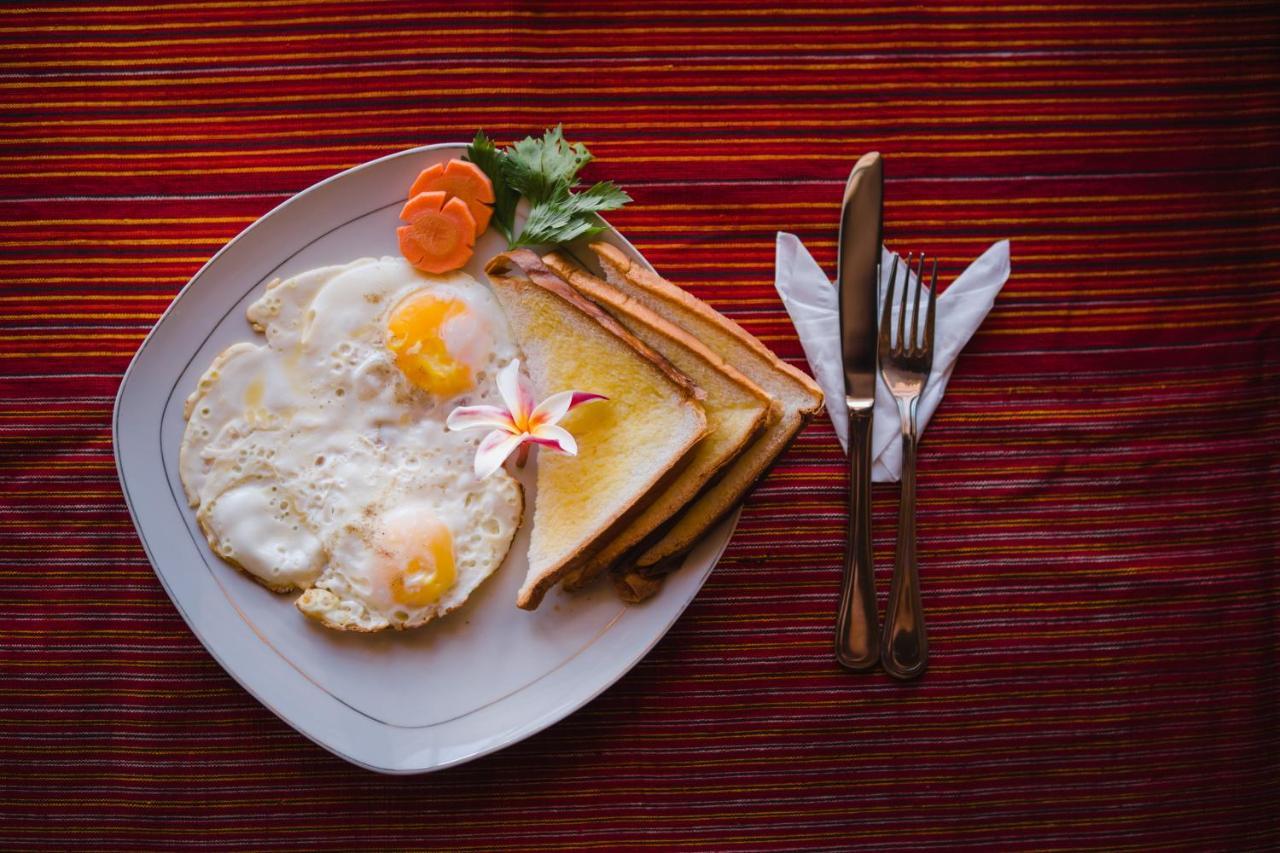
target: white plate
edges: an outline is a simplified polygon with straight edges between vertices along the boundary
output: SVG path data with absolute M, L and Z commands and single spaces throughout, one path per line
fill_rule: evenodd
M 458 612 L 415 631 L 372 635 L 341 634 L 315 626 L 292 606 L 293 595 L 274 595 L 221 562 L 210 551 L 184 498 L 175 463 L 183 430 L 182 404 L 213 357 L 233 341 L 254 339 L 243 312 L 272 278 L 363 257 L 397 253 L 395 229 L 406 189 L 421 169 L 459 155 L 464 145 L 438 145 L 414 149 L 376 160 L 329 178 L 281 204 L 226 245 L 184 287 L 144 341 L 124 377 L 114 410 L 113 433 L 118 474 L 138 533 L 157 576 L 193 632 L 228 673 L 264 705 L 305 736 L 352 763 L 388 774 L 425 772 L 465 762 L 528 737 L 581 707 L 628 671 L 662 637 L 699 590 L 732 534 L 736 515 L 707 536 L 654 600 L 634 608 L 622 605 L 604 583 L 582 597 L 553 592 L 535 613 L 518 610 L 514 603 L 526 567 L 527 527 L 521 530 L 504 564 Z M 468 272 L 484 282 L 482 263 L 504 247 L 492 229 L 482 238 Z M 644 263 L 627 241 L 610 228 L 604 238 Z M 572 253 L 585 262 L 592 256 L 580 247 Z M 526 481 L 527 508 L 537 498 Z

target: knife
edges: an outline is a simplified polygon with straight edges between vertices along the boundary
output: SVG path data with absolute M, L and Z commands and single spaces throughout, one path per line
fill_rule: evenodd
M 858 671 L 873 669 L 879 659 L 879 635 L 871 540 L 871 436 L 877 372 L 877 303 L 880 255 L 883 238 L 882 220 L 883 166 L 878 151 L 865 154 L 855 165 L 846 184 L 839 235 L 837 273 L 846 403 L 849 414 L 850 509 L 840 605 L 836 626 L 835 655 L 840 666 Z

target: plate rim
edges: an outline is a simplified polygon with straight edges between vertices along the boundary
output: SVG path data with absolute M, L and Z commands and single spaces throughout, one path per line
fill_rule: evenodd
M 352 754 L 308 731 L 252 685 L 216 651 L 167 580 L 147 538 L 129 484 L 119 438 L 126 393 L 147 348 L 181 302 L 218 259 L 264 222 L 331 184 L 388 161 L 445 150 L 464 150 L 466 142 L 441 142 L 405 149 L 369 160 L 333 174 L 292 195 L 259 216 L 215 251 L 177 292 L 143 338 L 121 377 L 112 409 L 112 445 L 117 477 L 139 542 L 158 581 L 189 630 L 218 665 L 242 689 L 285 724 L 326 751 L 354 765 L 384 775 L 417 775 L 451 768 L 514 745 L 542 731 L 586 706 L 633 669 L 666 635 L 697 596 L 726 549 L 737 526 L 741 508 L 735 509 L 703 539 L 721 538 L 685 600 L 676 607 L 667 621 L 647 642 L 642 643 L 622 666 L 595 688 L 532 719 L 526 719 L 495 736 L 491 734 L 485 744 L 447 759 L 414 766 L 386 766 Z M 653 267 L 621 232 L 606 223 L 611 236 L 621 242 L 628 252 L 652 271 Z M 581 651 L 589 649 L 616 626 L 616 620 Z M 464 719 L 488 707 L 483 706 L 454 719 Z M 503 700 L 517 695 L 537 681 L 518 689 Z M 401 728 L 374 720 L 384 728 Z

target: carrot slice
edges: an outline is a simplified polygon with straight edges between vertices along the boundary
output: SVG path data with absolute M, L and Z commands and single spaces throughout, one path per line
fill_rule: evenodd
M 489 223 L 495 198 L 492 183 L 480 168 L 468 161 L 454 159 L 445 164 L 436 164 L 421 172 L 408 193 L 411 198 L 422 192 L 444 191 L 447 196 L 460 198 L 466 203 L 477 223 L 477 236 L 485 231 Z
M 444 169 L 444 163 L 437 163 L 422 171 L 414 181 L 409 191 L 409 197 L 411 198 L 421 192 L 433 191 L 441 188 L 431 185 L 443 177 Z
M 401 251 L 407 260 L 418 269 L 430 273 L 443 273 L 461 268 L 472 256 L 476 234 L 476 222 L 466 203 L 459 198 L 446 198 L 446 193 L 439 191 L 417 193 L 403 207 L 400 217 L 409 223 L 397 230 Z

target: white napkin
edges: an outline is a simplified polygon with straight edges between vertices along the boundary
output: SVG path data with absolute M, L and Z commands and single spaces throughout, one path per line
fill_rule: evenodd
M 775 286 L 794 324 L 814 376 L 826 395 L 826 406 L 840 444 L 848 451 L 848 413 L 844 403 L 844 383 L 839 321 L 838 292 L 797 237 L 787 232 L 777 233 Z M 995 243 L 940 294 L 936 311 L 933 368 L 918 405 L 918 425 L 922 433 L 943 395 L 958 355 L 988 313 L 1010 273 L 1010 243 L 1006 240 Z M 901 463 L 900 425 L 895 402 L 882 379 L 878 377 L 872 435 L 873 481 L 892 482 L 900 479 Z M 882 247 L 881 277 L 878 305 L 883 305 L 893 253 Z M 899 258 L 897 285 L 901 286 L 904 261 Z

